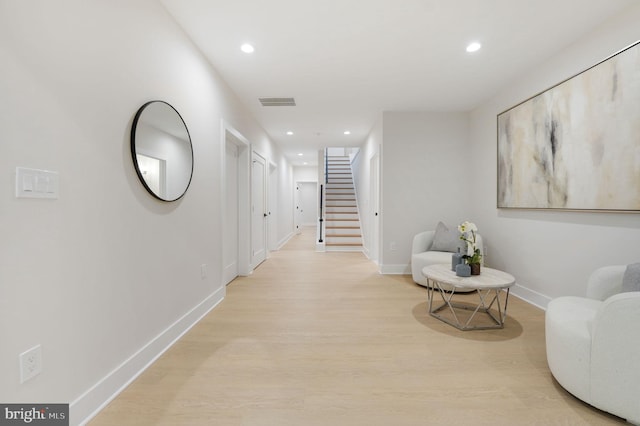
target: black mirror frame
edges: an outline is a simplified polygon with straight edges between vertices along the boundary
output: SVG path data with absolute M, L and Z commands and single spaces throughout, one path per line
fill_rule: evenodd
M 194 166 L 194 161 L 193 146 L 190 134 L 187 126 L 179 112 L 169 103 L 161 100 L 152 100 L 142 105 L 136 113 L 131 127 L 130 146 L 133 164 L 137 175 L 140 181 L 149 194 L 150 194 L 157 199 L 164 202 L 173 202 L 182 198 L 186 193 L 192 181 Z M 166 199 L 162 198 L 151 189 L 146 182 L 140 169 L 137 161 L 136 140 L 136 135 L 137 125 L 140 118 L 145 109 L 150 105 L 155 103 L 162 103 L 170 107 L 177 115 L 181 121 L 187 133 L 191 154 L 191 168 L 188 182 L 183 192 L 177 197 L 173 199 Z

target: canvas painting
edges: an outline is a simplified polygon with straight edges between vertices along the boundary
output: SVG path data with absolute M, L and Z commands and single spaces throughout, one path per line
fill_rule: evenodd
M 636 43 L 602 62 L 498 115 L 497 120 L 498 146 L 497 207 L 504 208 L 628 211 L 640 211 L 640 44 Z

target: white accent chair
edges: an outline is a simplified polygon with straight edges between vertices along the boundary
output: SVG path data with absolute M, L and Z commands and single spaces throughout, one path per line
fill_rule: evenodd
M 547 361 L 551 372 L 560 385 L 576 397 L 597 408 L 623 418 L 631 423 L 640 424 L 640 291 L 621 292 L 626 265 L 601 267 L 592 273 L 587 283 L 587 297 L 564 296 L 552 300 L 548 305 L 545 316 Z
M 452 252 L 438 251 L 430 251 L 435 235 L 435 231 L 425 231 L 414 236 L 412 246 L 411 269 L 414 282 L 422 286 L 427 287 L 427 280 L 422 274 L 422 268 L 435 264 L 451 264 Z M 476 234 L 476 241 L 481 254 L 484 253 L 482 238 L 479 234 Z M 459 288 L 455 292 L 467 292 L 474 291 L 474 289 L 465 289 Z M 444 290 L 451 290 L 451 286 L 445 284 L 441 285 Z

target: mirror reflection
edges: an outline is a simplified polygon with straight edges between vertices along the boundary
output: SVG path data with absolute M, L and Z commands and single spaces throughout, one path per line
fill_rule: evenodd
M 155 197 L 164 201 L 174 201 L 182 197 L 186 192 L 191 180 L 193 169 L 193 156 L 191 140 L 188 130 L 180 114 L 169 104 L 163 101 L 152 101 L 143 105 L 137 112 L 132 126 L 131 137 L 131 149 L 133 161 L 138 175 L 145 188 Z

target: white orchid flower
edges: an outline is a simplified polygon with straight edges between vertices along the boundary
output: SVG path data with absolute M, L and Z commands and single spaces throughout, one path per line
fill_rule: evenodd
M 460 239 L 466 242 L 466 253 L 465 257 L 470 258 L 474 257 L 478 249 L 476 239 L 476 233 L 478 230 L 477 226 L 473 222 L 466 221 L 457 226 L 460 233 Z
M 461 224 L 458 227 L 459 232 L 463 233 L 472 232 L 477 232 L 477 227 L 474 223 L 467 221 L 466 221 Z

